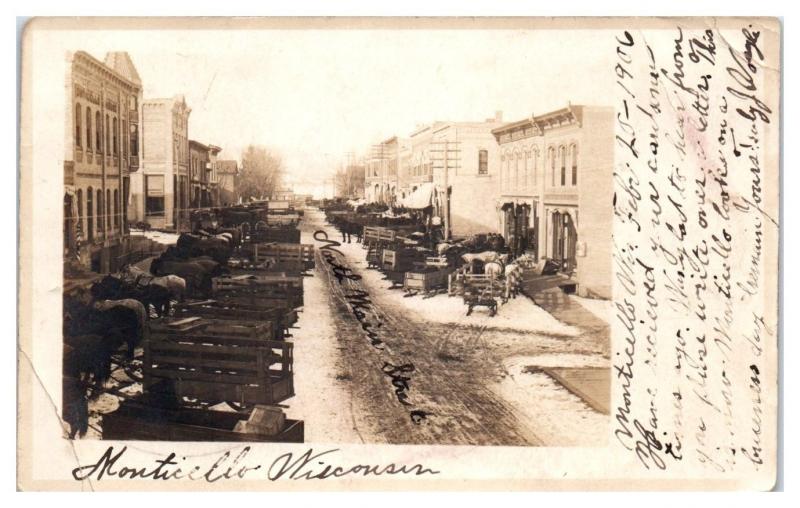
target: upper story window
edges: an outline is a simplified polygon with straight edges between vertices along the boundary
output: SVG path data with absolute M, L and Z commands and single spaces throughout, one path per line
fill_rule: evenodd
M 103 149 L 102 148 L 102 118 L 99 110 L 95 115 L 95 148 L 98 153 L 102 153 Z
M 105 119 L 106 142 L 106 149 L 109 153 L 111 148 L 110 134 L 111 126 L 109 116 L 110 115 L 106 114 Z
M 577 186 L 578 170 L 578 153 L 576 144 L 572 144 L 570 147 L 570 154 L 572 174 L 571 175 L 571 182 L 572 186 Z
M 82 136 L 83 134 L 81 122 L 82 122 L 82 112 L 80 104 L 76 104 L 75 113 L 75 142 L 76 146 L 80 148 L 82 145 Z
M 86 148 L 91 151 L 92 143 L 92 117 L 90 108 L 87 106 L 85 110 L 85 119 L 86 123 L 85 127 L 86 141 Z
M 478 174 L 484 175 L 488 174 L 488 150 L 479 150 L 478 155 Z
M 559 147 L 560 171 L 560 184 L 562 187 L 566 185 L 566 150 L 563 145 Z
M 532 175 L 533 185 L 536 186 L 538 181 L 538 171 L 539 149 L 533 149 L 531 153 L 532 155 Z
M 115 156 L 119 154 L 118 137 L 118 119 L 115 117 L 113 120 L 113 153 Z
M 553 147 L 549 147 L 548 150 L 547 155 L 550 166 L 551 182 L 551 187 L 555 187 L 556 182 L 555 177 L 555 167 L 556 163 L 555 158 L 555 150 Z

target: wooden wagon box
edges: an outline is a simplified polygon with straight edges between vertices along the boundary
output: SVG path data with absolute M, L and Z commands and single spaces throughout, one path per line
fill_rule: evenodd
M 104 440 L 199 441 L 236 442 L 275 442 L 298 443 L 304 442 L 304 421 L 287 419 L 283 429 L 274 435 L 266 435 L 233 431 L 238 422 L 247 419 L 249 415 L 245 412 L 218 411 L 206 409 L 184 407 L 176 408 L 166 408 L 148 403 L 144 400 L 125 400 L 116 411 L 103 415 L 102 425 L 103 431 L 102 436 Z
M 293 325 L 297 318 L 296 310 L 279 307 L 267 308 L 244 308 L 238 305 L 230 304 L 217 300 L 205 300 L 180 303 L 174 305 L 175 317 L 202 317 L 219 320 L 240 320 L 269 323 L 274 329 L 274 338 L 281 341 L 284 337 L 284 330 Z
M 461 278 L 463 301 L 468 307 L 467 315 L 471 314 L 474 307 L 479 306 L 485 306 L 489 308 L 491 317 L 496 314 L 498 298 L 503 299 L 505 292 L 505 285 L 504 281 L 489 274 L 462 274 Z
M 413 269 L 414 263 L 423 259 L 424 254 L 414 249 L 400 248 L 387 248 L 382 251 L 382 258 L 381 269 L 388 271 L 409 271 Z
M 378 242 L 391 243 L 395 241 L 397 237 L 396 231 L 380 226 L 365 226 L 363 234 L 363 243 L 374 242 Z
M 251 273 L 243 273 L 236 275 L 226 275 L 212 278 L 212 289 L 214 292 L 231 290 L 264 288 L 269 289 L 277 288 L 284 289 L 293 289 L 302 291 L 303 283 L 303 277 L 295 275 L 290 275 L 284 272 L 255 272 Z
M 228 289 L 214 292 L 213 299 L 219 300 L 235 298 L 238 302 L 246 303 L 250 302 L 254 305 L 266 305 L 270 307 L 275 307 L 279 301 L 283 301 L 283 307 L 290 309 L 295 309 L 303 306 L 303 290 L 295 288 L 286 288 L 262 286 L 250 287 L 242 286 L 244 287 L 233 289 Z
M 294 396 L 293 377 L 293 343 L 266 339 L 264 335 L 269 328 L 260 322 L 224 321 L 201 318 L 179 318 L 151 324 L 149 337 L 144 341 L 143 386 L 145 393 L 171 394 L 178 400 L 184 397 L 211 402 L 239 402 L 243 404 L 273 404 Z
M 262 264 L 267 262 L 276 263 L 300 263 L 307 269 L 312 269 L 315 265 L 314 246 L 310 244 L 278 243 L 258 243 L 254 245 L 254 249 L 253 260 L 255 264 Z
M 298 318 L 295 302 L 285 296 L 277 296 L 250 294 L 243 294 L 230 293 L 218 296 L 210 301 L 217 305 L 232 308 L 246 312 L 253 312 L 260 313 L 259 315 L 265 316 L 276 310 L 280 312 L 285 320 L 287 328 L 295 324 Z
M 447 267 L 438 268 L 432 267 L 427 269 L 419 271 L 412 271 L 406 272 L 404 282 L 404 289 L 408 292 L 421 292 L 428 293 L 438 289 L 447 288 L 449 274 L 453 272 L 453 268 Z

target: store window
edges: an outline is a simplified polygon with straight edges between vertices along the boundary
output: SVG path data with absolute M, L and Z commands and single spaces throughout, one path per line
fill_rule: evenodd
M 165 210 L 164 175 L 148 175 L 145 177 L 146 211 L 146 215 L 151 216 L 164 216 Z

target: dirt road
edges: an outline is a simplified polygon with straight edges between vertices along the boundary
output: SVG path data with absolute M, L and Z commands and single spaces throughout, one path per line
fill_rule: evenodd
M 336 244 L 319 241 L 326 235 L 317 233 L 317 273 L 328 292 L 340 355 L 338 380 L 347 382 L 356 404 L 353 417 L 359 433 L 375 437 L 380 442 L 402 444 L 540 445 L 544 444 L 533 432 L 519 421 L 517 412 L 489 388 L 499 373 L 482 340 L 483 330 L 422 322 L 399 309 L 382 305 L 379 292 L 388 289 L 369 287 L 359 277 L 360 271 Z M 321 217 L 312 215 L 302 222 L 306 234 L 325 230 L 332 241 L 340 239 L 329 226 L 322 225 Z

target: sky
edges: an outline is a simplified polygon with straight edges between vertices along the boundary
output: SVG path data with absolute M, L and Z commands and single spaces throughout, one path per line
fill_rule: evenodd
M 371 145 L 395 135 L 408 136 L 417 126 L 438 120 L 461 121 L 483 120 L 502 110 L 504 121 L 514 121 L 574 104 L 609 105 L 613 84 L 614 40 L 612 32 L 520 29 L 464 30 L 344 30 L 317 29 L 311 30 L 190 30 L 66 31 L 59 34 L 66 48 L 81 49 L 102 60 L 107 51 L 128 51 L 142 79 L 145 99 L 183 94 L 192 110 L 189 123 L 189 138 L 223 147 L 220 157 L 236 159 L 247 144 L 263 144 L 278 152 L 284 160 L 288 178 L 298 192 L 322 187 L 349 152 L 367 154 Z

